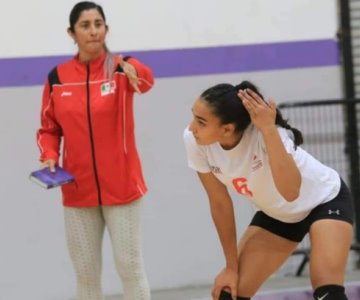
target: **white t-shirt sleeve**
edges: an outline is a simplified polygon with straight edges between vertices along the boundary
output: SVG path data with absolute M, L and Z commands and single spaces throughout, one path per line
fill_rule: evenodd
M 211 170 L 204 150 L 201 146 L 197 144 L 195 139 L 192 133 L 186 128 L 184 131 L 184 139 L 185 147 L 187 155 L 188 166 L 198 172 L 203 173 L 209 173 Z
M 292 131 L 290 131 L 284 128 L 279 127 L 278 130 L 280 136 L 286 150 L 289 154 L 295 154 L 295 146 L 293 138 L 293 134 Z
M 278 127 L 278 132 L 279 134 L 286 151 L 290 154 L 293 155 L 295 154 L 295 146 L 292 132 L 284 128 L 280 127 Z M 261 145 L 265 152 L 267 152 L 266 149 L 265 143 L 262 136 L 261 137 Z M 259 135 L 261 135 L 260 132 Z

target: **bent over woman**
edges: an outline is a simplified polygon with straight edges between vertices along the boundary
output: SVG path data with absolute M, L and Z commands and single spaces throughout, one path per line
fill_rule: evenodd
M 271 275 L 286 261 L 308 232 L 311 244 L 310 275 L 314 292 L 314 299 L 341 300 L 347 299 L 344 289 L 344 277 L 348 254 L 352 239 L 353 210 L 350 192 L 336 171 L 321 163 L 299 146 L 302 142 L 302 135 L 300 131 L 290 126 L 282 117 L 273 100 L 266 102 L 255 86 L 249 82 L 245 81 L 236 86 L 228 84 L 219 84 L 204 91 L 192 107 L 193 119 L 189 127 L 185 129 L 184 136 L 189 166 L 196 171 L 209 199 L 212 217 L 222 246 L 226 264 L 215 279 L 212 294 L 214 300 L 244 300 L 252 298 L 264 282 Z M 232 189 L 240 195 L 247 197 L 258 209 L 249 225 L 237 244 L 233 205 L 228 189 Z

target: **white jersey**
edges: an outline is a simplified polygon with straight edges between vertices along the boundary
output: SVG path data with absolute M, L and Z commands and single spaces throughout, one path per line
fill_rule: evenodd
M 245 195 L 260 210 L 271 217 L 283 222 L 292 223 L 301 221 L 317 206 L 333 199 L 339 192 L 341 183 L 339 174 L 334 170 L 324 165 L 300 147 L 294 148 L 294 143 L 287 130 L 279 126 L 278 131 L 287 152 L 291 154 L 301 174 L 301 186 L 298 198 L 291 202 L 286 201 L 278 191 L 274 183 L 262 134 L 251 124 L 244 132 L 240 142 L 232 150 L 224 150 L 219 143 L 203 146 L 197 144 L 195 138 L 187 127 L 184 132 L 184 138 L 189 167 L 201 173 L 212 172 L 220 181 L 240 194 Z

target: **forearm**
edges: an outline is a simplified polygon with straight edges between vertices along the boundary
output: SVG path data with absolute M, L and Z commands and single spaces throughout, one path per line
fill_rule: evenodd
M 234 210 L 232 200 L 225 185 L 218 180 L 212 173 L 202 173 L 198 172 L 198 176 L 204 187 L 207 193 L 210 204 L 211 214 L 218 233 L 219 238 L 223 249 L 227 267 L 237 271 L 237 249 L 236 232 Z
M 286 150 L 283 144 L 277 129 L 275 125 L 268 128 L 262 132 L 268 154 L 270 167 L 275 185 L 281 195 L 288 201 L 292 201 L 296 199 L 298 195 L 300 189 L 301 181 L 301 176 L 299 170 L 296 165 L 294 160 L 290 154 Z
M 154 83 L 154 78 L 152 72 L 152 71 L 149 67 L 135 59 L 136 58 L 129 58 L 126 62 L 130 63 L 136 70 L 137 75 L 139 82 L 138 81 L 138 86 L 142 94 L 143 93 L 144 93 L 151 89 Z
M 232 202 L 230 198 L 226 201 L 219 201 L 215 203 L 211 204 L 211 212 L 213 220 L 217 230 L 224 254 L 226 262 L 226 266 L 232 269 L 237 270 L 237 251 L 236 228 L 235 223 L 234 212 Z
M 42 128 L 40 128 L 37 132 L 37 144 L 40 151 L 40 161 L 45 161 L 49 159 L 53 159 L 57 164 L 59 159 L 60 154 L 61 134 L 61 133 L 56 131 L 52 132 L 50 132 Z

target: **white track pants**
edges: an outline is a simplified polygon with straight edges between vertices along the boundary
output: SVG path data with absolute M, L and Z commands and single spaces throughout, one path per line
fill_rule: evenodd
M 74 266 L 77 278 L 77 300 L 104 300 L 101 285 L 102 253 L 102 243 L 105 225 L 108 229 L 112 245 L 116 267 L 122 282 L 125 300 L 150 300 L 150 291 L 143 264 L 141 247 L 140 224 L 140 216 L 142 204 L 142 200 L 138 200 L 126 205 L 120 205 L 89 208 L 81 208 L 65 207 L 64 210 L 66 235 L 70 256 Z

